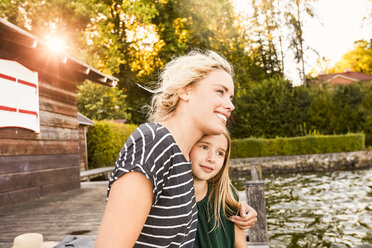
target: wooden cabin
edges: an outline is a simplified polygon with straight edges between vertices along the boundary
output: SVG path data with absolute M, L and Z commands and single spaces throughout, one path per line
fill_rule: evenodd
M 87 133 L 88 127 L 94 125 L 94 122 L 90 119 L 80 113 L 78 113 L 79 133 L 79 142 L 80 158 L 79 162 L 80 166 L 80 171 L 84 171 L 88 170 L 88 161 L 87 142 Z
M 80 150 L 82 146 L 80 140 L 77 104 L 77 85 L 85 79 L 112 87 L 116 85 L 118 79 L 103 73 L 64 53 L 52 53 L 45 42 L 3 19 L 0 19 L 0 208 L 6 206 L 31 200 L 47 195 L 74 189 L 80 188 Z

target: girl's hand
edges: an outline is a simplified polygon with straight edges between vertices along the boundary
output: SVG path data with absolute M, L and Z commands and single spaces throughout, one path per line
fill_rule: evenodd
M 256 223 L 257 219 L 257 212 L 247 204 L 246 203 L 242 203 L 240 208 L 239 210 L 240 216 L 237 215 L 235 216 L 230 217 L 230 221 L 231 221 L 237 225 L 240 229 L 244 229 L 244 230 L 248 229 L 254 225 Z

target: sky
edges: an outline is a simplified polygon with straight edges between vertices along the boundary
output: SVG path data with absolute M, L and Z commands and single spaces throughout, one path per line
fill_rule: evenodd
M 372 13 L 372 0 L 318 0 L 315 4 L 315 12 L 318 18 L 308 18 L 304 19 L 304 39 L 307 44 L 318 52 L 319 56 L 309 50 L 305 55 L 307 63 L 305 69 L 307 74 L 313 69 L 316 75 L 325 69 L 317 66 L 317 58 L 320 56 L 328 60 L 328 67 L 332 67 L 333 64 L 341 59 L 343 54 L 354 48 L 354 42 L 361 39 L 367 40 L 372 39 L 372 20 L 368 22 L 362 19 Z M 295 63 L 292 56 L 286 56 L 284 61 L 285 67 L 285 73 L 286 77 L 292 80 L 295 85 L 299 85 L 299 78 Z M 249 14 L 251 12 L 249 4 L 250 0 L 234 0 L 237 11 Z

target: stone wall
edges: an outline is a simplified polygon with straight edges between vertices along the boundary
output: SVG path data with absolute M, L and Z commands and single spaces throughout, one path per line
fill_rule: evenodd
M 267 174 L 289 173 L 323 171 L 346 170 L 361 169 L 372 168 L 372 151 L 358 151 L 354 152 L 333 153 L 323 154 L 312 154 L 304 155 L 286 156 L 264 157 L 233 159 L 230 160 L 230 176 L 245 176 L 250 175 L 250 164 L 262 165 L 262 173 Z

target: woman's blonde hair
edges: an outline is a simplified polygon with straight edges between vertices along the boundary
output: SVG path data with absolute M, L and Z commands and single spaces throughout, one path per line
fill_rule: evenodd
M 163 121 L 169 118 L 176 108 L 179 100 L 178 93 L 180 89 L 194 85 L 206 76 L 209 72 L 221 69 L 233 76 L 233 68 L 224 58 L 213 51 L 208 50 L 204 53 L 194 50 L 183 56 L 178 57 L 166 64 L 161 74 L 160 75 L 159 86 L 155 91 L 148 114 L 150 122 L 156 122 Z
M 238 191 L 232 186 L 229 176 L 229 170 L 228 166 L 230 157 L 231 149 L 231 142 L 230 135 L 226 127 L 223 134 L 227 140 L 227 147 L 226 151 L 223 165 L 219 173 L 208 181 L 210 189 L 210 193 L 208 199 L 208 204 L 214 198 L 213 206 L 214 212 L 214 226 L 212 230 L 218 226 L 221 222 L 221 214 L 222 212 L 227 219 L 227 215 L 232 215 L 236 214 L 240 207 L 240 200 Z M 210 204 L 207 205 L 210 206 Z

